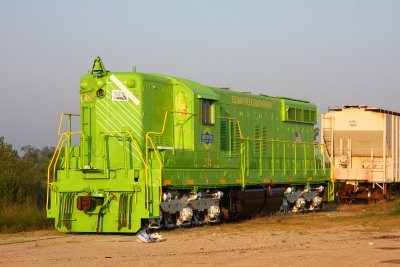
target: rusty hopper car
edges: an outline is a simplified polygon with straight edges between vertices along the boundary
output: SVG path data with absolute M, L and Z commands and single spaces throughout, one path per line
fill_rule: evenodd
M 393 189 L 398 187 L 400 176 L 400 113 L 378 108 L 373 108 L 365 106 L 344 106 L 340 108 L 330 108 L 329 111 L 323 114 L 321 120 L 322 133 L 321 136 L 321 141 L 326 145 L 328 153 L 331 157 L 334 165 L 334 179 L 339 185 L 337 186 L 336 196 L 342 201 L 350 202 L 355 199 L 377 200 L 387 197 L 393 197 Z

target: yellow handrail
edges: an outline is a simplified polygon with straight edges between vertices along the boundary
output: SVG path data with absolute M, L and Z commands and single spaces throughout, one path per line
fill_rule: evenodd
M 307 145 L 311 145 L 316 146 L 321 148 L 322 152 L 327 150 L 324 144 L 322 144 L 311 142 L 301 142 L 282 140 L 277 140 L 262 138 L 256 138 L 244 137 L 243 134 L 240 123 L 239 119 L 234 117 L 225 117 L 221 116 L 220 119 L 233 120 L 237 122 L 238 130 L 239 130 L 240 140 L 247 140 L 263 142 L 278 143 L 287 144 L 291 144 L 300 145 L 298 144 Z M 327 154 L 329 162 L 331 166 L 331 178 L 333 186 L 332 188 L 334 189 L 334 170 L 332 161 L 331 157 Z M 325 164 L 324 167 L 325 169 Z
M 335 183 L 334 168 L 335 170 L 334 165 L 332 159 L 332 158 L 327 151 L 326 144 L 321 144 L 328 158 L 328 160 L 330 164 L 331 168 L 330 167 L 331 171 L 331 175 L 332 187 L 332 191 L 329 193 L 332 195 L 334 195 L 335 189 Z
M 66 115 L 68 115 L 70 119 L 71 122 L 71 116 L 79 116 L 77 117 L 81 116 L 79 114 L 69 113 L 63 112 L 61 115 L 61 117 L 59 123 L 58 131 L 57 132 L 60 137 L 61 133 L 62 135 L 61 130 L 63 124 L 63 120 Z M 76 133 L 78 132 L 74 132 L 72 133 Z
M 55 181 L 56 173 L 57 163 L 61 154 L 61 150 L 64 145 L 66 141 L 65 138 L 62 142 L 60 149 L 58 151 L 56 159 L 54 162 L 53 166 L 53 170 L 52 181 L 53 182 Z M 66 168 L 66 167 L 67 166 L 63 167 Z
M 63 140 L 64 135 L 60 136 L 60 137 L 54 152 L 49 164 L 48 168 L 47 177 L 47 189 L 46 206 L 46 210 L 48 210 L 49 199 L 50 183 L 50 174 L 53 162 L 55 158 L 57 153 L 60 149 L 59 147 L 63 145 L 65 140 Z
M 161 203 L 162 195 L 162 161 L 158 151 L 155 150 L 157 149 L 156 148 L 151 138 L 149 136 L 149 140 L 154 151 L 156 151 L 156 152 L 155 154 L 158 160 L 160 168 L 160 176 L 159 193 L 160 191 L 159 196 L 159 200 Z
M 157 132 L 151 132 L 151 131 L 146 133 L 146 138 L 145 142 L 146 150 L 146 163 L 149 164 L 149 154 L 148 147 L 149 149 L 149 144 L 148 142 L 150 141 L 152 148 L 155 152 L 160 168 L 160 177 L 159 192 L 160 190 L 159 196 L 159 200 L 161 203 L 162 193 L 162 161 L 158 151 L 155 146 L 154 143 L 151 138 L 150 135 L 160 135 L 164 133 L 166 125 L 167 118 L 169 113 L 173 114 L 174 113 L 182 114 L 187 115 L 192 115 L 192 116 L 196 115 L 195 113 L 176 111 L 172 110 L 168 110 L 165 112 L 163 124 L 161 131 Z M 146 172 L 146 209 L 148 209 L 148 204 L 149 200 L 148 193 L 148 172 Z
M 156 155 L 159 162 L 160 170 L 160 200 L 161 202 L 162 192 L 162 163 L 160 158 L 158 154 L 159 152 L 155 150 L 154 144 L 151 139 L 150 134 L 163 134 L 165 130 L 166 122 L 169 111 L 166 111 L 164 117 L 163 125 L 161 131 L 159 132 L 147 132 L 146 135 L 145 143 L 146 153 L 145 152 L 146 159 L 146 163 L 149 164 L 149 157 L 148 144 L 148 140 L 150 140 Z M 145 188 L 146 196 L 146 210 L 148 210 L 149 196 L 148 192 L 149 188 L 148 177 L 148 172 L 146 172 L 146 184 Z
M 147 167 L 146 164 L 144 157 L 143 159 L 142 151 L 141 151 L 136 139 L 135 139 L 130 131 L 103 131 L 100 133 L 115 134 L 128 134 L 129 136 L 134 142 L 133 145 L 134 143 L 135 148 L 139 154 L 140 158 L 142 162 L 145 166 L 145 168 Z
M 51 182 L 55 182 L 56 172 L 56 168 L 61 152 L 61 150 L 65 143 L 68 135 L 81 134 L 81 132 L 75 132 L 69 131 L 65 132 L 61 132 L 61 130 L 63 123 L 64 118 L 66 115 L 69 116 L 69 123 L 71 123 L 71 117 L 74 116 L 79 116 L 81 115 L 77 114 L 63 112 L 61 115 L 57 132 L 58 136 L 60 137 L 52 157 L 49 164 L 47 172 L 47 187 L 46 206 L 46 210 L 50 209 L 49 208 L 49 200 L 50 188 Z M 53 176 L 51 176 L 51 170 L 53 167 Z
M 142 151 L 141 151 L 136 139 L 133 136 L 131 132 L 127 131 L 104 131 L 100 133 L 117 134 L 128 134 L 130 138 L 131 138 L 138 153 L 143 164 L 145 168 L 145 176 L 146 190 L 147 190 L 147 180 L 148 180 L 147 175 L 149 167 L 148 166 L 148 161 L 143 158 Z M 148 210 L 148 202 L 147 197 L 148 191 L 147 191 L 146 192 L 146 198 L 145 209 Z M 147 149 L 146 150 L 147 152 Z
M 51 183 L 56 181 L 56 173 L 57 163 L 61 154 L 61 151 L 66 141 L 67 135 L 76 134 L 81 134 L 81 132 L 65 132 L 60 135 L 59 141 L 56 147 L 48 167 L 47 180 L 47 184 L 48 190 L 47 195 L 46 210 L 48 210 L 48 205 L 50 185 Z M 52 167 L 53 168 L 53 172 L 51 172 Z

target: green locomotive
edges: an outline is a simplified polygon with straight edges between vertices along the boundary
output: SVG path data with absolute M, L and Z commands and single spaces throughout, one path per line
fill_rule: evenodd
M 223 218 L 228 219 L 243 217 L 262 211 L 279 210 L 283 212 L 294 212 L 319 209 L 324 202 L 334 199 L 329 160 L 323 146 L 314 142 L 314 128 L 317 118 L 317 107 L 310 102 L 286 98 L 235 92 L 228 89 L 205 86 L 192 81 L 158 74 L 131 72 L 108 72 L 99 56 L 94 62 L 91 71 L 80 79 L 80 114 L 62 113 L 58 133 L 60 138 L 48 169 L 47 213 L 49 218 L 54 218 L 56 227 L 59 231 L 84 232 L 109 232 L 134 233 L 143 227 L 169 227 L 218 222 Z M 73 119 L 80 115 L 80 131 L 72 131 Z M 79 146 L 74 145 L 74 139 L 79 140 Z

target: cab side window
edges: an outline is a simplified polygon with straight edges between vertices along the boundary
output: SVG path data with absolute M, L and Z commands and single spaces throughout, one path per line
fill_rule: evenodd
M 215 123 L 215 101 L 207 99 L 201 99 L 201 116 L 202 124 L 205 125 L 214 125 Z

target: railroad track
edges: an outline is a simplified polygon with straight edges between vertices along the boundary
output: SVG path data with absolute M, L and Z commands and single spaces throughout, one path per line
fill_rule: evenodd
M 63 235 L 61 236 L 53 236 L 35 237 L 20 237 L 4 238 L 0 240 L 0 246 L 3 245 L 8 245 L 20 243 L 25 243 L 39 241 L 62 238 L 71 237 L 70 235 Z

